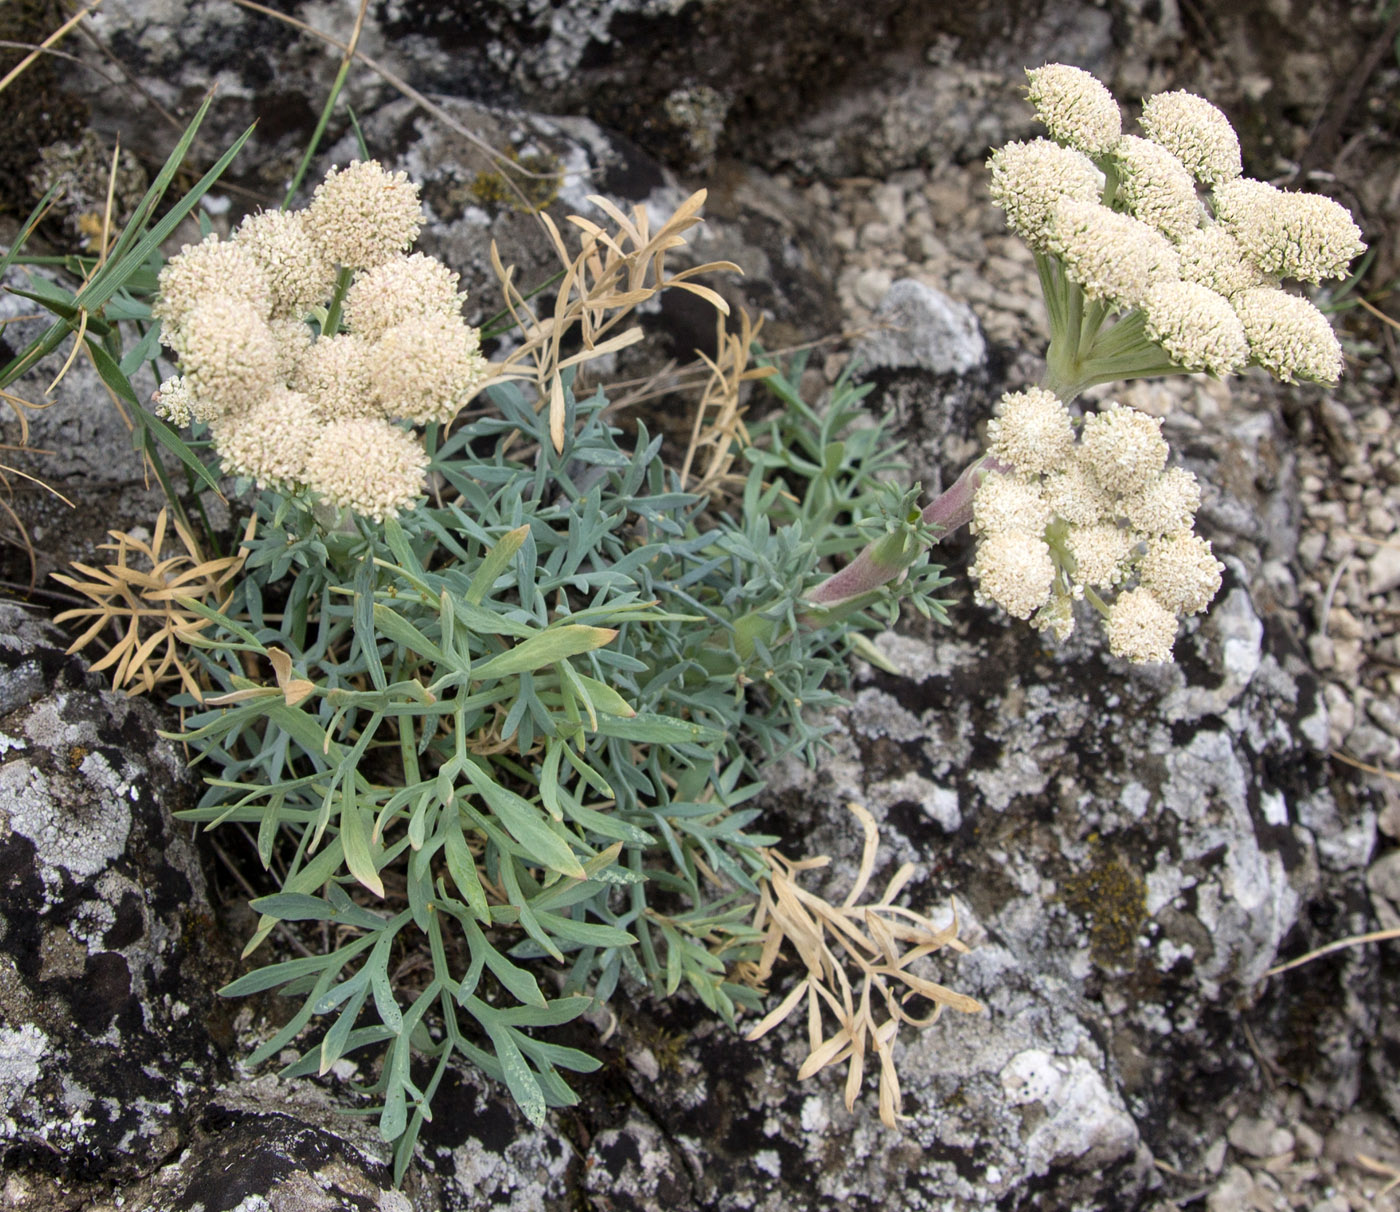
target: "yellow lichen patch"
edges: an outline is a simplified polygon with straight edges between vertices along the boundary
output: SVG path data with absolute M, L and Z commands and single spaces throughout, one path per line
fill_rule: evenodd
M 1071 876 L 1062 883 L 1061 898 L 1067 907 L 1086 922 L 1090 938 L 1091 958 L 1104 968 L 1130 968 L 1134 966 L 1137 938 L 1146 919 L 1146 883 L 1119 856 L 1107 857 L 1100 855 L 1088 870 Z
M 558 195 L 562 180 L 560 160 L 547 153 L 527 153 L 523 155 L 512 149 L 501 162 L 501 169 L 478 173 L 469 186 L 470 193 L 477 202 L 484 205 L 505 206 L 527 213 L 537 213 L 550 205 Z

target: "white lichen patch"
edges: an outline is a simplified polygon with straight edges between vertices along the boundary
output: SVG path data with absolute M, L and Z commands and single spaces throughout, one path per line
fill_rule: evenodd
M 49 1050 L 49 1038 L 33 1023 L 23 1023 L 17 1029 L 0 1027 L 0 1108 L 14 1108 L 21 1103 L 29 1089 L 40 1077 L 42 1060 Z
M 1135 1123 L 1092 1065 L 1081 1056 L 1054 1056 L 1041 1049 L 1031 1049 L 1016 1055 L 1002 1071 L 1001 1080 L 1007 1099 L 1014 1104 L 1039 1103 L 1046 1115 L 1031 1129 L 1025 1141 L 1027 1168 L 1033 1173 L 1043 1173 L 1057 1162 L 1073 1158 L 1080 1165 L 1088 1166 L 1118 1158 L 1135 1146 L 1139 1137 Z
M 98 785 L 84 789 L 85 793 L 75 805 L 62 788 L 55 787 L 47 775 L 27 762 L 15 761 L 0 767 L 0 816 L 8 820 L 10 829 L 33 842 L 46 886 L 57 885 L 60 869 L 81 880 L 95 876 L 124 851 L 132 824 L 129 808 L 113 793 L 120 781 L 105 775 L 114 773 L 103 759 L 93 767 L 101 766 L 104 776 L 91 780 Z M 72 815 L 76 808 L 86 808 L 85 818 L 78 822 Z M 97 755 L 90 753 L 82 760 L 85 769 Z

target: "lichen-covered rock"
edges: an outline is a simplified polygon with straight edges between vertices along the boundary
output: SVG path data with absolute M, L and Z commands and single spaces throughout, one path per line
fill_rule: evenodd
M 76 659 L 64 656 L 58 634 L 13 604 L 0 603 L 0 1169 L 63 1173 L 70 1180 L 117 1177 L 153 1164 L 180 1141 L 190 1109 L 200 1103 L 221 1062 L 210 1039 L 212 923 L 194 850 L 168 814 L 187 794 L 187 775 L 173 747 L 155 736 L 156 721 L 149 707 L 101 689 Z
M 526 289 L 558 272 L 559 260 L 535 210 L 545 209 L 561 230 L 570 253 L 578 251 L 578 232 L 566 217 L 576 213 L 611 228 L 611 221 L 588 197 L 602 194 L 627 214 L 642 206 L 653 233 L 691 192 L 655 158 L 591 120 L 491 108 L 461 100 L 442 99 L 436 116 L 425 115 L 403 100 L 389 103 L 362 120 L 367 141 L 420 185 L 428 219 L 419 243 L 459 272 L 471 315 L 479 322 L 504 306 L 490 258 L 493 241 L 504 265 L 516 268 L 515 284 Z M 725 259 L 741 266 L 742 274 L 713 274 L 705 280 L 732 304 L 767 318 L 782 340 L 836 328 L 828 239 L 820 230 L 820 217 L 803 195 L 759 170 L 737 166 L 709 191 L 702 223 L 685 234 L 690 246 L 667 255 L 668 269 Z M 670 290 L 640 310 L 639 321 L 655 337 L 652 360 L 692 360 L 696 349 L 714 350 L 716 314 L 709 305 L 684 292 Z M 352 137 L 327 150 L 330 158 L 345 161 L 356 153 Z M 505 162 L 483 153 L 481 143 L 510 153 Z M 619 366 L 623 378 L 637 368 Z
M 864 371 L 915 369 L 938 375 L 961 375 L 984 366 L 988 348 L 974 312 L 966 305 L 912 278 L 894 282 L 875 311 L 878 327 L 859 342 L 853 354 Z
M 385 1161 L 360 1148 L 346 1123 L 318 1122 L 273 1104 L 259 1105 L 245 1094 L 226 1107 L 216 1095 L 201 1118 L 189 1147 L 149 1181 L 126 1190 L 125 1199 L 150 1212 L 329 1212 L 415 1212 L 415 1204 L 404 1192 L 395 1190 Z
M 737 0 L 677 4 L 669 0 L 573 0 L 549 5 L 527 0 L 398 0 L 369 8 L 359 47 L 423 93 L 592 117 L 675 168 L 708 168 L 717 155 L 749 154 L 756 134 L 818 109 L 845 85 L 854 87 L 879 74 L 879 60 L 889 47 L 924 49 L 947 39 L 1026 58 L 1057 48 L 1077 63 L 1107 40 L 1109 17 L 1090 9 L 1093 34 L 1083 33 L 1084 21 L 1065 21 L 1043 2 L 1019 6 L 1013 18 L 993 0 L 977 0 L 954 7 L 870 0 L 853 21 L 850 7 L 830 0 L 781 0 L 761 7 Z M 92 18 L 92 27 L 159 103 L 173 111 L 198 100 L 216 76 L 221 81 L 220 113 L 211 116 L 212 142 L 222 144 L 254 115 L 276 112 L 276 126 L 263 136 L 276 148 L 272 160 L 285 173 L 313 126 L 335 73 L 338 54 L 311 39 L 294 37 L 273 17 L 210 1 L 110 0 Z M 355 18 L 351 10 L 305 2 L 290 6 L 295 16 L 331 36 L 345 38 Z M 393 91 L 369 72 L 352 72 L 347 100 L 360 114 L 378 107 Z M 90 88 L 96 109 L 111 101 L 99 76 L 76 85 Z

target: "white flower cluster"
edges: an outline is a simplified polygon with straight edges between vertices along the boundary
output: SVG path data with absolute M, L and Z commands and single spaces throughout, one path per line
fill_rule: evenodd
M 999 416 L 989 425 L 989 455 L 1010 470 L 986 474 L 974 498 L 972 529 L 978 537 L 978 552 L 969 573 L 979 582 L 978 595 L 1064 640 L 1074 629 L 1073 601 L 1087 598 L 1105 612 L 1110 651 L 1133 662 L 1169 661 L 1180 616 L 1203 611 L 1219 589 L 1223 567 L 1192 529 L 1201 491 L 1192 473 L 1166 466 L 1169 451 L 1158 421 L 1132 409 L 1114 405 L 1085 419 L 1077 443 L 1070 413 L 1052 392 L 1033 388 L 1003 396 Z
M 160 385 L 160 411 L 175 424 L 206 423 L 226 470 L 280 489 L 308 488 L 328 504 L 380 521 L 410 505 L 422 493 L 427 456 L 419 439 L 401 423 L 447 422 L 487 378 L 477 330 L 464 323 L 456 274 L 430 256 L 408 252 L 422 225 L 418 190 L 407 178 L 368 160 L 329 172 L 305 210 L 248 215 L 227 242 L 214 236 L 185 248 L 162 269 L 154 314 L 162 323 L 162 341 L 179 355 L 181 375 Z M 340 271 L 354 271 L 342 301 L 346 332 L 324 332 Z
M 1088 297 L 1115 309 L 1141 309 L 1147 336 L 1183 369 L 1223 376 L 1254 362 L 1286 382 L 1308 379 L 1333 384 L 1342 372 L 1341 348 L 1327 320 L 1309 300 L 1282 287 L 1284 278 L 1310 283 L 1345 276 L 1349 262 L 1366 248 L 1347 209 L 1326 197 L 1285 191 L 1242 177 L 1239 141 L 1226 116 L 1204 99 L 1186 92 L 1166 92 L 1147 99 L 1140 119 L 1144 137 L 1121 134 L 1122 115 L 1108 90 L 1086 71 L 1060 63 L 1029 71 L 1029 96 L 1051 138 L 1010 143 L 994 152 L 989 162 L 992 199 L 1005 212 L 1008 224 L 1034 251 L 1055 257 Z

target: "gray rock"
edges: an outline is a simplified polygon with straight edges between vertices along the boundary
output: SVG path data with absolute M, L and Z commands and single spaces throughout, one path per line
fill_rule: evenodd
M 456 7 L 407 0 L 368 12 L 360 48 L 422 92 L 556 113 L 587 114 L 675 168 L 707 168 L 717 156 L 739 155 L 758 163 L 781 163 L 785 149 L 817 149 L 794 162 L 847 173 L 914 162 L 904 157 L 923 146 L 981 156 L 1005 125 L 987 110 L 982 94 L 996 89 L 1005 112 L 1015 111 L 1015 81 L 1005 67 L 1061 52 L 1070 61 L 1096 68 L 1111 58 L 1110 15 L 1091 8 L 1065 15 L 1042 3 L 1021 6 L 1011 19 L 1002 4 L 977 0 L 954 9 L 871 0 L 853 20 L 850 8 L 830 0 L 769 8 L 728 0 L 679 5 L 666 0 L 604 0 L 546 5 L 529 0 L 496 0 L 472 7 L 470 23 Z M 266 16 L 219 3 L 173 3 L 169 0 L 115 0 L 94 14 L 93 29 L 165 109 L 191 110 L 217 75 L 223 87 L 208 129 L 209 145 L 223 146 L 258 113 L 277 113 L 257 173 L 269 184 L 289 174 L 335 75 L 337 53 Z M 940 87 L 948 62 L 878 73 L 891 48 L 939 48 L 965 40 L 980 63 L 969 84 Z M 104 122 L 114 125 L 129 119 L 131 98 L 81 75 L 74 80 Z M 359 114 L 370 112 L 392 96 L 392 88 L 368 72 L 352 72 L 346 98 Z M 344 38 L 353 17 L 303 0 L 293 12 L 319 30 Z M 144 144 L 166 137 L 169 128 L 154 110 L 137 134 Z M 802 118 L 796 138 L 765 147 L 760 141 Z M 874 74 L 894 76 L 878 86 L 879 103 L 862 100 Z M 850 167 L 861 140 L 880 150 Z M 844 159 L 825 151 L 824 142 L 836 143 Z M 855 97 L 845 109 L 833 98 Z
M 857 345 L 854 355 L 865 371 L 918 369 L 937 375 L 964 374 L 983 365 L 987 349 L 977 318 L 969 307 L 914 279 L 903 279 L 890 286 L 875 312 L 875 322 L 880 326 Z
M 1370 865 L 1366 873 L 1366 883 L 1376 915 L 1382 928 L 1389 929 L 1400 926 L 1400 850 L 1393 850 Z
M 0 603 L 0 1159 L 7 1171 L 62 1169 L 70 1180 L 122 1177 L 154 1165 L 178 1142 L 222 1064 L 208 1029 L 217 1018 L 211 980 L 227 963 L 212 932 L 202 876 L 186 831 L 175 827 L 167 814 L 188 796 L 189 779 L 171 744 L 155 738 L 155 715 L 146 705 L 98 688 L 77 660 L 63 656 L 58 634 L 15 605 Z
M 1228 1141 L 1234 1148 L 1251 1157 L 1265 1159 L 1282 1155 L 1289 1152 L 1294 1146 L 1295 1138 L 1292 1132 L 1266 1119 L 1245 1115 L 1241 1115 L 1231 1124 L 1228 1131 Z
M 1372 595 L 1385 594 L 1400 586 L 1400 549 L 1392 544 L 1379 547 L 1367 563 L 1367 591 Z

